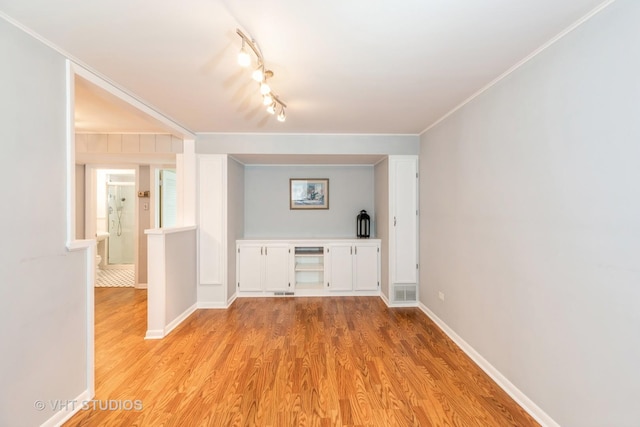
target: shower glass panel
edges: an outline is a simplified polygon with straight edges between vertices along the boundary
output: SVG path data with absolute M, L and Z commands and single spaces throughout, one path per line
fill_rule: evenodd
M 135 215 L 134 209 L 135 195 L 135 182 L 126 182 L 135 178 L 131 175 L 109 175 L 107 183 L 107 214 L 109 238 L 108 253 L 108 264 L 132 264 L 134 261 L 134 237 Z

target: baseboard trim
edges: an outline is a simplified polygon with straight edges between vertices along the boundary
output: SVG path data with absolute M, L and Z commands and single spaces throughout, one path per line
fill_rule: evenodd
M 546 413 L 512 383 L 452 329 L 443 321 L 422 303 L 417 306 L 433 321 L 438 325 L 449 338 L 453 341 L 488 375 L 512 398 L 543 427 L 560 427 L 560 425 L 556 422 Z
M 162 330 L 147 330 L 144 339 L 160 339 L 164 338 L 164 331 Z
M 236 291 L 227 302 L 226 307 L 227 308 L 229 308 L 237 298 L 238 297 L 238 293 Z
M 148 284 L 146 283 L 139 283 L 134 286 L 136 290 L 137 289 L 146 289 L 148 288 Z
M 180 324 L 192 314 L 196 311 L 197 307 L 197 303 L 195 303 L 188 308 L 181 314 L 168 324 L 164 329 L 164 336 L 168 335 L 172 331 Z
M 386 295 L 382 292 L 380 292 L 380 297 L 383 301 L 387 307 L 390 307 L 390 303 Z
M 90 394 L 89 390 L 85 390 L 77 397 L 71 401 L 65 402 L 68 403 L 73 402 L 73 405 L 65 405 L 68 407 L 57 412 L 50 418 L 41 425 L 41 427 L 57 427 L 62 425 L 74 415 L 81 410 L 83 406 L 83 402 L 91 400 L 93 396 Z
M 198 302 L 197 304 L 197 308 L 200 309 L 226 309 L 228 308 L 230 304 L 228 306 L 226 303 L 218 302 Z

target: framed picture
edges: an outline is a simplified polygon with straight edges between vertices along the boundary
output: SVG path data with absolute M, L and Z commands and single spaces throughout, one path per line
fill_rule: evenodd
M 329 209 L 329 179 L 303 178 L 292 178 L 290 181 L 290 209 Z

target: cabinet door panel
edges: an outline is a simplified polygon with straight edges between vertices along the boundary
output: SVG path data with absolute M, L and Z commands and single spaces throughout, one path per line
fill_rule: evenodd
M 378 272 L 378 256 L 379 258 L 378 246 L 369 244 L 370 245 L 356 245 L 355 250 L 354 266 L 355 274 L 355 290 L 377 290 L 379 281 Z
M 265 290 L 272 291 L 284 291 L 289 290 L 290 286 L 289 273 L 289 247 L 271 246 L 267 246 L 265 252 L 264 260 L 265 262 L 265 272 L 264 276 Z
M 417 161 L 413 159 L 397 159 L 392 162 L 392 206 L 394 217 L 391 219 L 393 223 L 393 233 L 392 240 L 393 250 L 390 255 L 392 259 L 392 279 L 394 283 L 417 283 L 417 180 L 416 176 L 417 170 Z
M 329 283 L 328 289 L 332 291 L 348 291 L 353 289 L 353 275 L 352 246 L 350 245 L 331 245 L 329 248 L 328 258 L 330 265 L 329 269 L 330 273 L 328 279 L 326 279 Z
M 238 271 L 236 272 L 239 291 L 262 291 L 262 256 L 263 251 L 262 246 L 240 246 L 239 248 L 237 261 Z
M 262 291 L 262 246 L 240 246 L 238 254 L 237 263 L 238 266 L 237 273 L 238 291 Z

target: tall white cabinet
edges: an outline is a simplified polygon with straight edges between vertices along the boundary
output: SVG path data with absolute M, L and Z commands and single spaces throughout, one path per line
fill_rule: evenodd
M 418 156 L 389 156 L 389 285 L 390 301 L 394 304 L 412 304 L 418 301 L 418 229 Z

